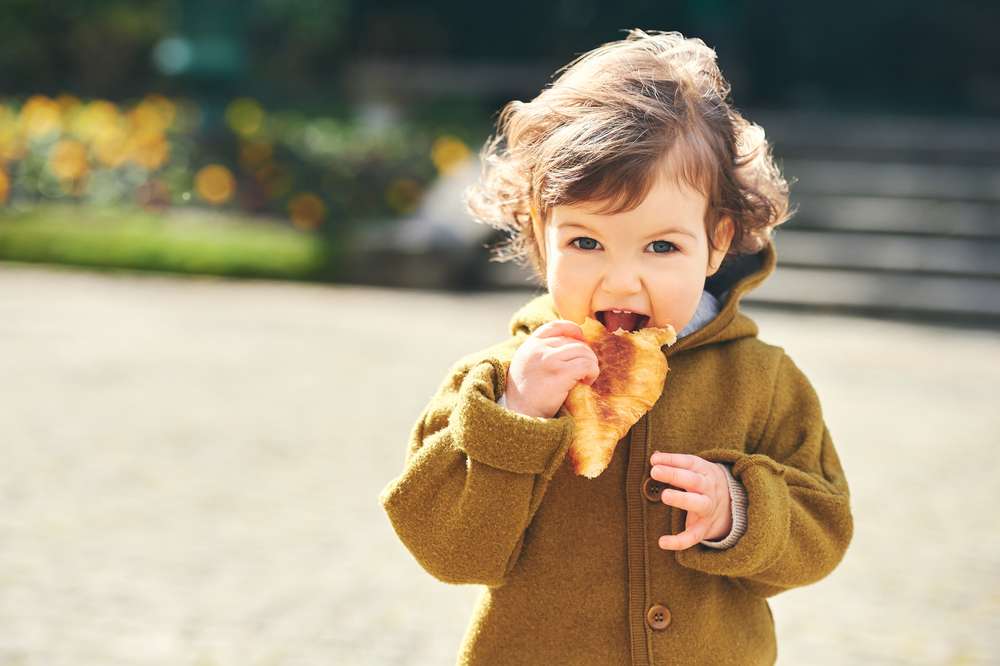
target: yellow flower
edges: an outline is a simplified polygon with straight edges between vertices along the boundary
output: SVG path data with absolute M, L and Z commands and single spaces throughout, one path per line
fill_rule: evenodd
M 53 146 L 49 156 L 49 169 L 57 177 L 62 180 L 76 180 L 87 174 L 89 169 L 87 151 L 86 147 L 79 141 L 71 139 L 63 139 Z
M 177 112 L 175 104 L 163 96 L 156 94 L 146 96 L 132 111 L 132 118 L 137 128 L 144 132 L 155 133 L 163 133 L 172 126 Z
M 55 101 L 43 95 L 34 95 L 27 100 L 21 108 L 20 117 L 21 125 L 26 135 L 30 138 L 40 137 L 53 132 L 59 132 L 61 128 L 61 109 Z
M 195 177 L 195 188 L 201 198 L 214 205 L 220 205 L 231 199 L 235 191 L 236 184 L 233 175 L 225 166 L 214 164 L 203 167 L 198 171 Z
M 123 132 L 123 120 L 118 109 L 113 103 L 103 100 L 96 100 L 86 105 L 79 113 L 75 114 L 72 126 L 73 133 L 87 141 L 93 141 L 105 134 Z
M 99 162 L 109 167 L 117 167 L 123 163 L 128 155 L 128 137 L 125 131 L 117 126 L 107 126 L 96 136 L 92 144 L 94 152 Z
M 25 154 L 26 150 L 24 138 L 19 131 L 16 113 L 4 105 L 0 105 L 0 165 L 7 161 L 14 161 L 22 158 Z
M 128 143 L 127 152 L 131 161 L 151 171 L 155 170 L 165 163 L 170 154 L 170 146 L 162 134 L 157 133 L 153 134 L 136 134 L 131 137 Z

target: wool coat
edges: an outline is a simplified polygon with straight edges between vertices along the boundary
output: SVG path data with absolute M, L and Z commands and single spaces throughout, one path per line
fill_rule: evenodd
M 559 317 L 549 294 L 534 297 L 511 318 L 509 339 L 457 360 L 412 428 L 402 471 L 381 492 L 378 499 L 403 545 L 429 574 L 446 583 L 483 586 L 458 653 L 458 663 L 473 665 L 771 665 L 778 656 L 769 596 L 822 579 L 842 560 L 853 533 L 848 484 L 812 385 L 783 349 L 758 340 L 756 324 L 738 308 L 741 297 L 775 269 L 775 249 L 771 243 L 758 254 L 732 258 L 705 285 L 724 303 L 718 315 L 696 332 L 663 349 L 670 367 L 660 399 L 617 444 L 609 467 L 595 479 L 574 475 L 566 457 L 575 424 L 563 410 L 553 418 L 527 417 L 498 405 L 513 354 L 536 327 Z M 686 512 L 661 502 L 662 485 L 649 477 L 653 451 L 689 453 L 727 466 L 746 492 L 746 530 L 732 548 L 712 549 L 700 543 L 679 552 L 659 548 L 658 537 L 683 532 Z

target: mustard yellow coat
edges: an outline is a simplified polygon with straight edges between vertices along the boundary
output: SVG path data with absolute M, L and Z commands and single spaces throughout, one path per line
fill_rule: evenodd
M 758 254 L 740 258 L 707 285 L 723 298 L 723 308 L 713 321 L 666 349 L 670 368 L 661 398 L 618 444 L 609 467 L 594 480 L 573 474 L 565 457 L 573 430 L 573 417 L 539 418 L 522 416 L 495 403 L 506 386 L 506 373 L 515 350 L 535 328 L 558 317 L 549 294 L 534 298 L 512 318 L 510 339 L 457 361 L 413 427 L 403 471 L 382 490 L 379 500 L 403 544 L 427 572 L 446 583 L 484 585 L 458 654 L 458 664 L 503 665 L 731 664 L 740 666 L 774 664 L 778 650 L 768 596 L 824 578 L 842 560 L 853 533 L 848 486 L 813 387 L 782 349 L 759 341 L 755 323 L 738 310 L 739 298 L 774 270 L 773 245 Z M 683 531 L 685 511 L 665 505 L 649 487 L 650 455 L 655 451 L 688 453 L 731 466 L 747 493 L 747 530 L 733 547 L 719 551 L 699 544 L 680 552 L 660 549 L 658 537 Z

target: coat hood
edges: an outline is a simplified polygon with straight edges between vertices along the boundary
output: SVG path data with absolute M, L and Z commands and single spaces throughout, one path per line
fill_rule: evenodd
M 776 264 L 776 251 L 772 240 L 761 250 L 755 254 L 729 256 L 718 272 L 706 280 L 705 288 L 721 302 L 721 309 L 717 316 L 700 329 L 678 341 L 666 349 L 668 356 L 686 350 L 705 345 L 746 337 L 756 336 L 758 329 L 755 323 L 739 310 L 739 302 L 745 294 L 758 286 L 774 271 Z M 509 322 L 510 334 L 530 333 L 545 323 L 561 318 L 556 311 L 551 294 L 545 293 L 534 298 L 515 313 Z

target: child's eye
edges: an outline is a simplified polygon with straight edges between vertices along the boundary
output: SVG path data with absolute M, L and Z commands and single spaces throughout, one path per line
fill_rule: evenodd
M 597 248 L 589 246 L 589 243 L 598 244 L 596 240 L 588 237 L 578 237 L 569 242 L 570 244 L 579 249 L 586 250 L 591 250 Z M 580 245 L 576 245 L 577 241 L 579 241 L 588 244 L 582 247 Z
M 657 240 L 650 243 L 650 245 L 654 247 L 654 253 L 669 253 L 677 251 L 677 247 L 671 242 L 663 240 Z

